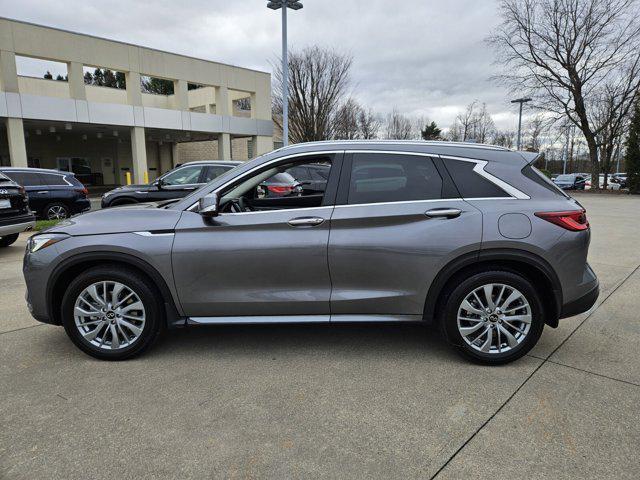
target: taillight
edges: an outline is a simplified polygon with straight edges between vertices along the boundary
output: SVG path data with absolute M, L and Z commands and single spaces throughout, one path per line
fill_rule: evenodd
M 536 216 L 571 231 L 582 231 L 589 228 L 589 223 L 587 219 L 585 210 L 577 210 L 573 211 L 547 212 L 535 212 Z
M 268 190 L 273 193 L 281 195 L 286 194 L 288 194 L 292 192 L 293 188 L 292 186 L 267 186 Z
M 75 189 L 75 191 L 81 193 L 86 197 L 88 196 L 88 189 L 85 187 L 81 189 Z

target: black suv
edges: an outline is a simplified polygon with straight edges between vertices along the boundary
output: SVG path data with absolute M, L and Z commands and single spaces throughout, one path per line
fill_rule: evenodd
M 116 188 L 103 194 L 101 202 L 102 208 L 145 202 L 163 201 L 183 197 L 243 162 L 236 161 L 198 161 L 183 164 L 166 173 L 150 184 L 129 185 Z
M 19 185 L 6 176 L 0 173 L 0 247 L 6 247 L 14 243 L 17 239 L 20 233 L 32 227 L 35 222 L 35 218 L 28 206 L 28 199 L 24 188 Z
M 90 210 L 91 206 L 87 190 L 83 184 L 76 179 L 74 173 L 47 169 L 33 168 L 1 167 L 0 171 L 19 185 L 23 186 L 28 196 L 30 209 L 40 218 L 53 220 L 67 218 L 75 214 Z

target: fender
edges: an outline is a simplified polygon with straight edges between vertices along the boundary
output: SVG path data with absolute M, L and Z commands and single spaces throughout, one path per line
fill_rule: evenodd
M 524 250 L 499 248 L 476 251 L 468 253 L 454 259 L 442 268 L 430 286 L 425 303 L 423 318 L 428 321 L 433 321 L 436 314 L 437 303 L 443 289 L 449 280 L 457 273 L 465 268 L 481 262 L 513 262 L 524 263 L 540 272 L 548 281 L 552 288 L 552 298 L 542 299 L 546 306 L 552 307 L 552 312 L 549 313 L 546 323 L 553 327 L 557 327 L 560 313 L 562 309 L 562 287 L 556 272 L 547 261 L 535 254 Z
M 91 252 L 76 254 L 64 260 L 56 266 L 49 278 L 46 289 L 46 298 L 48 314 L 50 318 L 59 320 L 59 316 L 55 312 L 53 301 L 54 290 L 59 278 L 72 267 L 86 262 L 109 261 L 124 263 L 137 268 L 147 275 L 154 283 L 160 291 L 162 295 L 165 308 L 167 325 L 169 327 L 182 326 L 185 322 L 178 310 L 171 292 L 164 279 L 156 269 L 145 261 L 132 255 L 125 253 L 104 251 L 106 252 Z

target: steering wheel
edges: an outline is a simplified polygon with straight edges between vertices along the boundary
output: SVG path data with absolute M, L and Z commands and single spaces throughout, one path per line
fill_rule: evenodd
M 240 197 L 238 198 L 234 198 L 229 201 L 229 211 L 232 213 L 240 213 L 254 210 L 246 201 L 244 197 Z

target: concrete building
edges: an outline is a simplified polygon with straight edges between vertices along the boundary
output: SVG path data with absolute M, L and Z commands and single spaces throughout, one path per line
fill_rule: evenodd
M 130 172 L 135 182 L 152 180 L 178 163 L 196 159 L 245 159 L 273 150 L 270 75 L 266 73 L 24 22 L 0 18 L 0 164 L 72 170 L 82 175 L 81 180 L 91 184 L 121 184 L 125 182 L 126 172 Z M 15 59 L 22 57 L 58 62 L 66 65 L 67 74 L 59 80 L 20 76 Z M 124 80 L 115 88 L 86 84 L 85 74 L 96 69 L 110 70 Z M 171 87 L 165 94 L 152 93 L 147 87 L 155 81 Z

